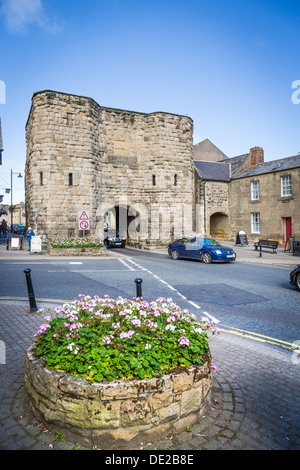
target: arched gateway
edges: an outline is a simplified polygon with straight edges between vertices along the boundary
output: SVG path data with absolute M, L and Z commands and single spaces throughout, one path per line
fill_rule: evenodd
M 193 230 L 194 184 L 194 174 L 192 154 L 193 122 L 189 117 L 161 112 L 147 114 L 103 107 L 90 98 L 46 90 L 34 94 L 26 128 L 27 155 L 26 160 L 26 203 L 27 223 L 32 225 L 34 215 L 38 214 L 38 234 L 46 241 L 49 237 L 79 235 L 77 216 L 79 210 L 88 210 L 90 217 L 90 235 L 102 236 L 106 212 L 110 210 L 125 220 L 124 210 L 126 214 L 126 226 L 128 239 L 143 238 L 145 244 L 156 245 L 168 240 L 177 229 L 176 217 L 171 214 L 186 213 L 185 224 Z M 168 223 L 170 228 L 168 237 L 162 236 Z M 157 212 L 160 225 L 157 229 Z

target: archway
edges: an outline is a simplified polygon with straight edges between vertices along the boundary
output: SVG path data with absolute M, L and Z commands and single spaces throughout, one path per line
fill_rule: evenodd
M 224 240 L 228 239 L 229 233 L 229 223 L 228 216 L 224 213 L 220 212 L 216 212 L 210 216 L 210 234 L 211 236 L 219 239 Z
M 148 214 L 145 206 L 138 204 L 134 204 L 130 206 L 126 204 L 116 204 L 104 210 L 100 219 L 98 230 L 102 231 L 104 237 L 106 229 L 113 231 L 121 237 L 126 237 L 126 243 L 133 245 L 139 245 L 141 241 L 146 239 L 148 236 Z

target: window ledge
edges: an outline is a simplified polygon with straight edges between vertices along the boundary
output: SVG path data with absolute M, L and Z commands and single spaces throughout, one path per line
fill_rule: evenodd
M 292 196 L 283 196 L 279 198 L 278 201 L 285 201 L 292 200 L 295 198 Z

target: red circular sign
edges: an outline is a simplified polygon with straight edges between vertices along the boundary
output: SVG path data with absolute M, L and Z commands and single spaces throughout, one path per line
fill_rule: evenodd
M 80 221 L 80 225 L 79 223 L 80 229 L 84 230 L 88 229 L 89 225 L 90 224 L 86 221 Z

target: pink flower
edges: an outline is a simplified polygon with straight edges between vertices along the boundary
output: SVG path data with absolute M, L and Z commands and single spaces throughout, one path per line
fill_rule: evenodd
M 49 328 L 50 328 L 52 327 L 48 324 L 42 324 L 39 329 L 38 332 L 38 334 L 42 334 Z
M 216 372 L 217 368 L 215 364 L 211 363 L 211 368 L 213 372 Z
M 175 321 L 176 319 L 174 315 L 170 315 L 166 320 L 168 323 L 172 321 Z
M 189 346 L 189 339 L 184 336 L 183 336 L 181 337 L 180 337 L 178 341 L 181 346 Z
M 110 344 L 111 342 L 111 338 L 110 340 L 109 336 L 104 337 L 103 340 L 107 343 L 105 344 Z
M 130 338 L 135 332 L 133 330 L 129 330 L 126 334 L 126 332 L 122 332 L 120 335 L 121 340 L 123 338 Z
M 139 319 L 134 319 L 131 321 L 132 325 L 135 325 L 140 326 L 141 324 L 141 320 Z

